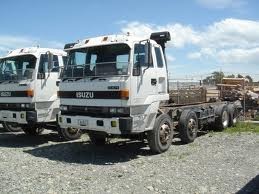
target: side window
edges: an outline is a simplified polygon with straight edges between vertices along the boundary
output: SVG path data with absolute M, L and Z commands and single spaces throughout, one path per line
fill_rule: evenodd
M 67 65 L 68 57 L 66 56 L 62 56 L 63 64 L 63 66 L 66 66 Z
M 59 72 L 59 62 L 58 57 L 59 56 L 55 55 L 53 57 L 53 70 L 52 68 L 51 72 Z
M 39 71 L 39 73 L 43 73 L 48 71 L 48 55 L 46 54 L 42 54 L 40 58 Z
M 164 64 L 162 55 L 161 50 L 159 47 L 155 47 L 155 51 L 157 62 L 157 67 L 159 68 L 163 68 Z
M 146 56 L 145 49 L 145 45 L 143 44 L 135 44 L 134 49 L 134 60 L 133 58 L 134 67 L 137 67 L 139 64 L 142 68 L 142 66 L 148 66 L 145 63 L 145 54 Z M 152 67 L 153 67 L 153 63 L 149 66 Z
M 48 72 L 48 55 L 46 54 L 42 54 L 40 58 L 39 70 L 39 74 L 40 73 Z M 53 57 L 53 68 L 51 72 L 58 72 L 59 70 L 59 64 L 58 57 L 59 56 L 55 55 Z

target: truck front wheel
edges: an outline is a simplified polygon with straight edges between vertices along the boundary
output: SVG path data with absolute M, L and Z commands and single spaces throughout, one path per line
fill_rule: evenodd
M 9 131 L 10 132 L 18 132 L 22 130 L 21 127 L 20 127 L 15 123 L 7 122 L 3 122 L 2 124 L 5 130 Z
M 70 141 L 71 140 L 75 140 L 80 138 L 82 134 L 81 130 L 80 129 L 72 128 L 62 128 L 58 130 L 60 131 L 59 132 L 60 136 L 66 140 Z
M 149 131 L 147 135 L 148 143 L 150 148 L 152 152 L 156 153 L 160 153 L 164 152 L 168 150 L 172 143 L 173 136 L 173 132 L 172 119 L 166 114 L 160 114 L 156 119 L 153 130 Z
M 216 131 L 222 131 L 229 126 L 229 114 L 228 110 L 227 105 L 223 105 L 218 107 L 217 107 L 215 111 L 215 115 L 217 116 L 215 120 L 215 125 Z
M 196 115 L 195 112 L 188 110 L 184 110 L 181 115 L 180 117 L 179 126 L 179 132 L 180 138 L 183 143 L 190 143 L 194 141 L 197 136 L 198 128 L 198 120 Z

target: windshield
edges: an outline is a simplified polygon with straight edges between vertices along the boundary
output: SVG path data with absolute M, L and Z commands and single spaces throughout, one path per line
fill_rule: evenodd
M 36 57 L 32 55 L 21 55 L 23 56 L 18 56 L 0 59 L 0 81 L 19 80 L 33 79 L 32 78 L 33 72 L 35 68 L 36 61 Z
M 125 44 L 115 44 L 113 45 L 109 45 L 93 47 L 84 48 L 70 51 L 69 54 L 67 63 L 62 73 L 62 78 L 77 78 L 95 76 L 100 76 L 123 75 L 127 75 L 128 73 L 129 55 L 130 51 L 130 47 Z

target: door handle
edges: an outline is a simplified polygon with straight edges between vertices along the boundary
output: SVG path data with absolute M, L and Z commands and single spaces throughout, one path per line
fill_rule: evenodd
M 56 86 L 59 86 L 60 82 L 61 81 L 56 81 Z
M 156 85 L 157 83 L 157 79 L 151 79 L 151 85 Z

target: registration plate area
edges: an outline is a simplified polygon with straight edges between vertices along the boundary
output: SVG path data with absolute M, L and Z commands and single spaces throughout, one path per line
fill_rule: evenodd
M 10 114 L 9 112 L 3 111 L 2 112 L 2 118 L 8 118 Z
M 81 126 L 87 126 L 88 124 L 88 120 L 82 119 L 78 119 L 78 124 Z

